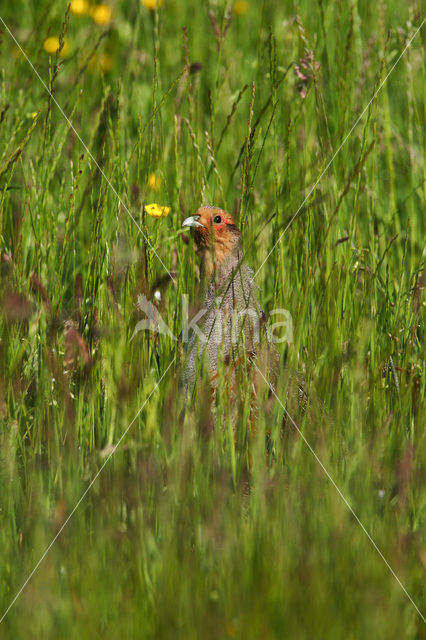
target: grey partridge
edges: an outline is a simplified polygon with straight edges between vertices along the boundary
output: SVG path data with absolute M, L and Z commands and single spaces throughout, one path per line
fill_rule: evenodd
M 265 316 L 257 299 L 256 290 L 252 275 L 252 271 L 244 261 L 241 242 L 241 234 L 230 214 L 216 206 L 203 206 L 197 210 L 195 214 L 185 219 L 182 226 L 192 228 L 197 252 L 200 259 L 200 277 L 204 300 L 202 309 L 196 316 L 200 319 L 190 335 L 186 335 L 184 375 L 184 382 L 187 390 L 192 390 L 204 359 L 209 372 L 212 387 L 215 388 L 219 361 L 232 370 L 243 360 L 246 362 L 254 356 L 258 344 L 265 331 Z

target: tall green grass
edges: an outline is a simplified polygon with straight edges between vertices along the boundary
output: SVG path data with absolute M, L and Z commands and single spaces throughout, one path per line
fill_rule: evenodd
M 425 16 L 420 2 L 250 2 L 241 14 L 220 0 L 199 5 L 177 0 L 151 12 L 135 0 L 115 3 L 110 24 L 98 26 L 89 15 L 77 16 L 60 3 L 16 1 L 0 14 L 87 146 L 89 154 L 3 26 L 0 42 L 0 602 L 2 615 L 142 406 L 142 411 L 1 624 L 0 637 L 311 638 L 426 638 L 425 624 L 274 397 L 259 388 L 255 429 L 243 394 L 234 444 L 232 409 L 221 396 L 212 416 L 209 385 L 203 380 L 190 407 L 179 384 L 181 364 L 176 343 L 161 334 L 133 333 L 140 318 L 136 296 L 161 291 L 160 314 L 177 336 L 182 322 L 181 295 L 187 292 L 195 307 L 198 266 L 191 240 L 186 244 L 179 231 L 182 220 L 203 203 L 214 203 L 237 215 L 248 262 L 256 272 L 309 193 L 307 200 L 256 277 L 263 308 L 290 310 L 294 324 L 294 342 L 280 347 L 282 364 L 303 373 L 308 390 L 325 405 L 316 418 L 290 413 L 422 613 L 426 612 L 424 585 L 426 560 L 424 285 L 426 178 L 425 27 L 421 29 L 377 95 L 376 91 Z M 42 47 L 46 36 L 62 34 L 68 49 L 49 57 Z M 155 220 L 144 213 L 145 203 L 171 206 L 171 215 Z M 370 101 L 369 107 L 317 185 L 326 165 Z M 276 389 L 285 402 L 285 376 Z M 170 280 L 155 251 L 175 278 Z

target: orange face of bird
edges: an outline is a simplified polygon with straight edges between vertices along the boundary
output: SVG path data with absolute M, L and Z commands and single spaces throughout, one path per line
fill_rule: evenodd
M 234 250 L 240 246 L 240 233 L 236 226 L 235 222 L 231 215 L 220 208 L 214 207 L 202 207 L 197 210 L 195 214 L 185 219 L 182 225 L 194 228 L 194 235 L 198 253 L 203 257 L 203 254 L 214 251 L 217 264 L 221 264 Z

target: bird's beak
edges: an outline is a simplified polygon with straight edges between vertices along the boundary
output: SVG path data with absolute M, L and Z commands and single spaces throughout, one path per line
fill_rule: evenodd
M 197 221 L 201 217 L 198 215 L 194 215 L 185 219 L 182 224 L 182 227 L 188 226 L 189 227 L 203 227 L 204 225 Z

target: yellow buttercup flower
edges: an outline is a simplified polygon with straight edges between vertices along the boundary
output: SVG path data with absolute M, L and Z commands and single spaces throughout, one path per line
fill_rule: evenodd
M 107 24 L 111 21 L 112 7 L 105 4 L 100 4 L 94 6 L 91 11 L 92 18 L 96 24 L 103 25 Z
M 70 9 L 73 14 L 77 16 L 79 16 L 87 14 L 89 10 L 89 3 L 85 0 L 72 0 L 71 3 Z
M 90 60 L 87 68 L 91 71 L 99 70 L 97 71 L 107 72 L 111 70 L 113 62 L 111 57 L 108 53 L 104 53 L 98 54 L 95 53 Z
M 170 211 L 171 210 L 169 206 L 162 206 L 155 203 L 143 206 L 146 213 L 152 217 L 157 218 L 165 217 L 165 216 L 169 215 Z
M 162 0 L 141 0 L 141 4 L 146 8 L 152 11 L 154 11 L 156 8 L 160 8 L 162 5 Z
M 102 70 L 106 72 L 111 70 L 112 66 L 112 59 L 110 55 L 106 53 L 104 53 L 99 55 L 99 65 Z
M 157 175 L 153 172 L 149 175 L 148 180 L 148 186 L 153 190 L 158 191 L 161 187 L 161 178 L 156 176 Z
M 249 4 L 247 0 L 238 0 L 234 3 L 233 8 L 233 12 L 237 15 L 242 15 L 246 13 L 249 7 Z
M 46 39 L 43 44 L 43 47 L 46 52 L 51 55 L 55 55 L 60 45 L 59 38 L 55 36 L 51 36 Z M 63 47 L 60 54 L 62 56 L 66 56 L 68 52 L 68 45 L 66 39 L 63 44 Z

